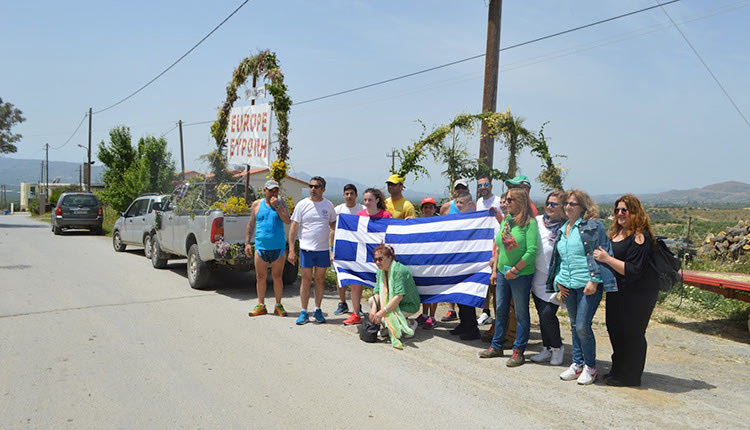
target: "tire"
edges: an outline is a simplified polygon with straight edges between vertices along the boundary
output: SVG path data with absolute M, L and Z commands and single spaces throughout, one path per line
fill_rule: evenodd
M 154 237 L 152 240 L 152 251 L 151 258 L 152 266 L 157 269 L 166 269 L 168 260 L 166 256 L 161 250 L 158 241 Z
M 210 268 L 207 263 L 201 260 L 197 244 L 192 244 L 188 252 L 187 259 L 187 276 L 191 287 L 195 289 L 201 289 L 205 288 L 210 278 L 211 273 Z
M 96 235 L 104 235 L 102 226 L 100 226 L 93 230 L 93 233 Z
M 282 281 L 284 285 L 288 285 L 293 283 L 297 280 L 299 269 L 299 260 L 297 260 L 297 264 L 293 265 L 287 260 L 285 260 L 282 276 Z
M 117 252 L 121 252 L 125 251 L 126 247 L 126 245 L 122 242 L 120 234 L 120 232 L 116 230 L 113 234 L 112 238 L 113 242 L 113 247 L 116 253 Z
M 151 259 L 152 251 L 152 237 L 149 233 L 143 237 L 144 254 L 146 258 Z
M 61 235 L 62 231 L 61 227 L 55 226 L 54 225 L 53 230 L 54 235 Z

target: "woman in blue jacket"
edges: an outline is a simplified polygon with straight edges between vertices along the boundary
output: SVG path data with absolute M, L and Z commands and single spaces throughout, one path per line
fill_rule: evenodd
M 596 360 L 596 344 L 592 327 L 592 321 L 603 295 L 603 291 L 617 291 L 614 275 L 608 266 L 597 262 L 593 256 L 594 250 L 601 248 L 611 255 L 612 251 L 610 240 L 602 223 L 596 219 L 598 215 L 598 208 L 591 198 L 585 192 L 578 190 L 569 190 L 566 195 L 564 207 L 568 220 L 561 228 L 561 234 L 558 235 L 551 260 L 547 288 L 548 292 L 559 291 L 559 297 L 563 299 L 567 307 L 571 325 L 573 354 L 573 364 L 559 376 L 564 380 L 577 380 L 579 385 L 589 385 L 597 379 Z

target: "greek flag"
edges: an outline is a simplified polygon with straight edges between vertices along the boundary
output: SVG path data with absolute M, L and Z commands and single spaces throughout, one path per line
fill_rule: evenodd
M 375 287 L 377 267 L 373 259 L 373 249 L 382 242 L 394 248 L 397 260 L 409 268 L 413 276 L 423 303 L 452 302 L 477 307 L 483 307 L 491 272 L 488 263 L 492 255 L 492 249 L 497 223 L 495 216 L 488 211 L 473 212 L 409 220 L 365 217 L 343 214 L 338 215 L 334 241 L 334 265 L 341 288 L 351 284 Z

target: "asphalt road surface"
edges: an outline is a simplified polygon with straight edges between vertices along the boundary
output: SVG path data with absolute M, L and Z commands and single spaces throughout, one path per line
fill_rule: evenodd
M 297 285 L 287 286 L 284 297 L 288 318 L 269 315 L 250 319 L 247 314 L 256 302 L 253 273 L 219 272 L 210 291 L 193 291 L 187 283 L 184 260 L 171 261 L 167 270 L 154 270 L 139 249 L 115 254 L 109 238 L 76 231 L 54 237 L 48 225 L 22 215 L 0 217 L 0 429 L 33 428 L 353 428 L 457 428 L 603 428 L 747 428 L 750 408 L 750 346 L 653 322 L 648 333 L 650 349 L 642 388 L 611 388 L 600 382 L 588 387 L 558 380 L 563 368 L 529 363 L 514 369 L 505 367 L 506 358 L 479 360 L 476 353 L 487 346 L 479 341 L 461 342 L 447 333 L 456 324 L 442 324 L 432 331 L 419 330 L 400 352 L 387 343 L 367 344 L 360 342 L 355 328 L 341 325 L 345 316 L 332 316 L 337 302 L 335 291 L 326 291 L 323 308 L 329 319 L 327 324 L 294 325 L 300 308 Z M 607 370 L 611 351 L 603 324 L 596 325 L 600 374 Z M 534 324 L 527 357 L 541 348 L 538 327 Z M 570 363 L 569 326 L 562 318 L 567 350 L 566 365 Z

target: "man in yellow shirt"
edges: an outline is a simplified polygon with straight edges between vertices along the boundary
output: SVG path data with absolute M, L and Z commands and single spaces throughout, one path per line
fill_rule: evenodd
M 387 186 L 390 197 L 385 201 L 386 209 L 391 214 L 393 218 L 407 219 L 416 217 L 415 209 L 412 203 L 403 197 L 402 193 L 404 188 L 404 180 L 405 179 L 396 174 L 392 174 L 386 181 Z

